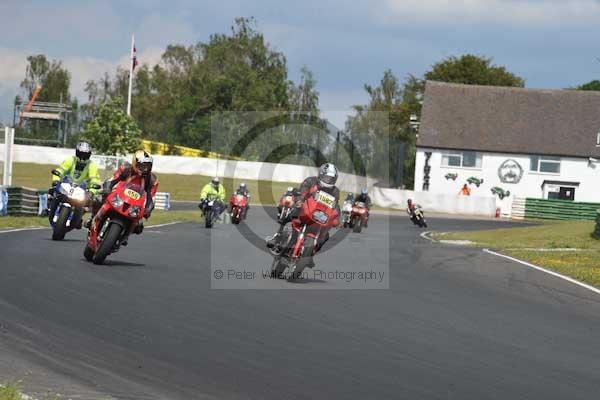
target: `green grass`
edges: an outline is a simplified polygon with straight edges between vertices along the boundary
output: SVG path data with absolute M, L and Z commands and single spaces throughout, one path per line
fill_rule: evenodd
M 149 226 L 178 221 L 186 222 L 189 221 L 200 221 L 200 211 L 165 211 L 155 210 L 146 225 Z M 5 229 L 13 229 L 35 227 L 49 227 L 49 225 L 47 217 L 29 216 L 5 216 L 0 218 L 0 230 Z M 90 215 L 88 214 L 83 218 L 86 218 Z
M 9 383 L 4 385 L 0 385 L 0 400 L 21 400 L 22 398 L 21 393 L 17 384 L 11 383 Z
M 538 226 L 484 231 L 441 234 L 434 235 L 435 239 L 456 240 L 470 240 L 475 246 L 495 249 L 503 253 L 552 270 L 590 284 L 600 287 L 600 240 L 594 239 L 591 235 L 595 227 L 595 223 L 591 221 L 563 221 L 559 222 L 545 222 Z M 560 249 L 579 249 L 576 251 L 560 251 Z M 556 251 L 543 251 L 539 249 L 559 249 Z
M 185 200 L 194 201 L 199 200 L 200 193 L 203 186 L 210 181 L 213 177 L 198 175 L 164 174 L 157 174 L 159 181 L 159 191 L 170 193 L 173 200 Z M 222 181 L 226 189 L 228 197 L 231 193 L 231 190 L 237 188 L 240 182 L 246 182 L 253 197 L 252 202 L 269 204 L 273 204 L 278 199 L 288 186 L 298 186 L 300 183 L 261 181 L 223 178 Z M 39 189 L 46 189 L 50 186 L 51 180 L 51 175 L 50 171 L 57 166 L 39 164 L 25 163 L 15 163 L 13 166 L 13 185 Z M 104 179 L 108 178 L 110 174 L 103 170 L 102 177 Z

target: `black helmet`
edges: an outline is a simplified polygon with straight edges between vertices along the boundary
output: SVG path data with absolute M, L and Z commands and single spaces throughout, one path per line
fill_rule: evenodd
M 132 161 L 132 167 L 135 172 L 141 174 L 142 176 L 146 176 L 150 174 L 152 170 L 153 164 L 153 160 L 151 156 L 147 152 L 143 150 L 137 150 L 134 154 Z
M 92 149 L 90 144 L 86 142 L 82 141 L 77 144 L 76 149 L 76 156 L 80 161 L 84 161 L 89 160 L 92 154 Z
M 324 163 L 319 169 L 318 182 L 319 180 L 319 186 L 327 188 L 331 188 L 336 184 L 338 176 L 338 171 L 334 164 L 328 163 Z

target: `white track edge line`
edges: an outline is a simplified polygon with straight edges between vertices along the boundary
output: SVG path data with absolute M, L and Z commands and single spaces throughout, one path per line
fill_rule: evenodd
M 527 262 L 513 257 L 492 251 L 488 249 L 483 249 L 483 252 L 499 257 L 504 258 L 537 270 L 556 277 L 564 280 L 589 290 L 598 294 L 600 294 L 600 289 L 584 283 L 577 280 L 553 271 L 544 268 Z
M 420 235 L 421 238 L 428 240 L 432 242 L 437 243 L 437 241 L 429 236 L 432 232 L 430 231 L 424 231 L 426 232 L 422 232 Z
M 0 234 L 4 233 L 8 233 L 24 231 L 31 231 L 38 230 L 51 229 L 48 227 L 31 227 L 27 228 L 22 228 L 14 229 L 0 230 Z
M 149 230 L 154 228 L 168 226 L 178 224 L 184 222 L 182 221 L 175 221 L 173 222 L 166 223 L 155 225 L 151 225 L 147 226 L 147 230 L 148 228 Z

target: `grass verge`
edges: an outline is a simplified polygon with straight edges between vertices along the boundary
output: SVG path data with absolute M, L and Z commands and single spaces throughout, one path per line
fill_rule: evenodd
M 538 226 L 471 232 L 459 232 L 440 234 L 435 234 L 433 238 L 447 240 L 470 240 L 475 246 L 494 249 L 503 253 L 543 267 L 595 286 L 600 288 L 600 240 L 594 239 L 591 235 L 594 229 L 594 221 L 562 221 L 560 222 L 546 222 Z
M 170 193 L 173 200 L 183 200 L 194 201 L 199 200 L 200 193 L 203 186 L 210 181 L 213 177 L 198 175 L 164 174 L 157 174 L 159 181 L 159 191 Z M 237 188 L 240 182 L 246 182 L 250 191 L 253 196 L 253 202 L 259 202 L 269 204 L 273 204 L 275 200 L 278 199 L 288 186 L 296 186 L 300 183 L 247 180 L 227 178 L 223 178 L 222 181 L 227 191 L 229 196 L 232 189 Z M 23 186 L 38 189 L 45 189 L 49 187 L 51 182 L 51 176 L 50 171 L 57 166 L 50 165 L 27 163 L 13 163 L 13 185 L 18 186 Z M 102 171 L 102 179 L 110 178 L 110 174 L 106 171 Z
M 9 383 L 4 385 L 0 385 L 0 400 L 22 400 L 22 395 L 17 384 L 11 383 Z
M 161 224 L 178 221 L 186 222 L 191 221 L 200 221 L 200 211 L 163 211 L 157 210 L 152 213 L 152 216 L 145 226 L 149 226 Z M 9 229 L 16 229 L 34 227 L 49 227 L 48 220 L 46 217 L 30 216 L 5 216 L 0 218 L 0 230 Z M 90 214 L 86 214 L 86 218 Z

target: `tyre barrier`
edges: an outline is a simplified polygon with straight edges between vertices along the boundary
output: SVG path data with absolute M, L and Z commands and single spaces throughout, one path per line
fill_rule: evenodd
M 9 186 L 4 186 L 2 189 L 2 201 L 5 205 L 5 209 L 0 215 L 41 215 L 46 209 L 46 205 L 45 207 L 47 196 L 46 191 L 23 187 Z
M 0 186 L 0 216 L 7 215 L 44 215 L 48 207 L 48 195 L 46 190 L 38 190 L 24 187 L 8 186 Z M 162 192 L 157 192 L 155 196 L 155 209 L 166 211 L 170 209 L 170 193 Z
M 170 210 L 170 193 L 162 192 L 157 192 L 154 198 L 155 205 L 155 209 L 167 211 Z

